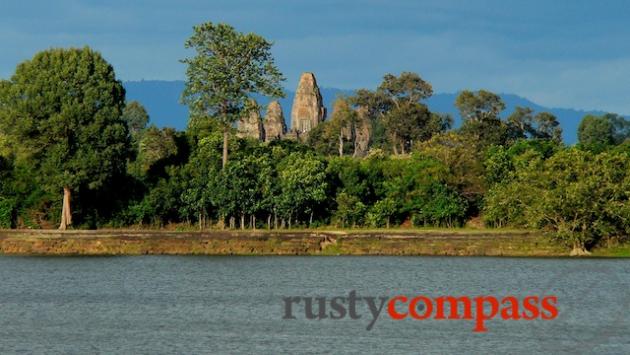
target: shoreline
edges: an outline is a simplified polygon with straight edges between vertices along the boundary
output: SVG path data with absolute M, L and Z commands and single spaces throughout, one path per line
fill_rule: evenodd
M 360 230 L 346 231 L 328 230 L 296 231 L 240 231 L 216 230 L 200 232 L 188 232 L 157 230 L 74 230 L 70 231 L 46 230 L 0 230 L 0 255 L 78 256 L 153 255 L 349 255 L 434 256 L 494 256 L 517 257 L 569 257 L 570 249 L 554 242 L 538 231 L 437 229 L 433 230 Z M 623 247 L 621 253 L 615 254 L 611 248 L 600 248 L 591 256 L 598 257 L 615 257 L 627 256 Z

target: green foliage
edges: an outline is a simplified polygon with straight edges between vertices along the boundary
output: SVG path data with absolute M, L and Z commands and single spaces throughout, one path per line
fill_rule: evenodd
M 128 129 L 132 134 L 136 134 L 142 130 L 146 127 L 149 121 L 149 116 L 145 108 L 137 101 L 131 101 L 125 105 L 122 115 L 123 120 L 126 122 Z
M 467 201 L 443 184 L 432 184 L 427 190 L 423 191 L 424 195 L 418 208 L 412 216 L 412 223 L 416 226 L 427 226 L 425 225 L 450 227 L 461 226 L 465 220 L 467 209 Z
M 468 201 L 469 205 L 473 205 L 486 192 L 486 185 L 484 179 L 484 169 L 481 156 L 482 152 L 479 147 L 477 141 L 468 139 L 465 135 L 449 132 L 436 135 L 430 140 L 417 145 L 416 150 L 420 155 L 432 158 L 442 163 L 447 170 L 442 176 L 447 184 L 452 187 L 457 191 Z
M 395 107 L 386 114 L 383 118 L 384 126 L 394 151 L 404 154 L 408 152 L 414 141 L 423 141 L 429 139 L 433 134 L 431 122 L 432 116 L 426 105 L 418 103 L 407 103 Z
M 309 215 L 309 219 L 315 211 L 316 207 L 322 203 L 326 198 L 326 192 L 327 188 L 325 163 L 312 154 L 306 153 L 292 153 L 279 163 L 278 168 L 278 180 L 280 187 L 281 194 L 278 200 L 278 211 L 286 218 L 290 220 L 294 217 L 298 218 L 304 213 Z
M 491 186 L 497 183 L 507 180 L 513 170 L 513 162 L 507 149 L 502 146 L 491 146 L 486 152 L 486 158 L 484 161 L 485 177 L 487 185 Z
M 464 90 L 457 96 L 455 104 L 458 109 L 463 120 L 462 126 L 460 130 L 467 138 L 474 141 L 482 152 L 488 147 L 492 145 L 504 145 L 507 141 L 511 134 L 510 129 L 506 123 L 500 119 L 499 114 L 505 109 L 505 105 L 501 98 L 497 95 L 488 91 L 482 90 L 475 92 Z
M 562 142 L 562 129 L 557 119 L 553 114 L 546 112 L 542 112 L 534 116 L 534 121 L 537 126 L 532 133 L 533 138 L 543 139 L 547 140 L 551 140 L 558 143 Z
M 334 216 L 335 219 L 342 228 L 349 226 L 355 227 L 356 226 L 363 223 L 363 219 L 366 211 L 366 207 L 357 196 L 351 195 L 345 192 L 342 192 L 337 195 L 336 199 L 337 209 Z
M 384 199 L 377 201 L 369 210 L 366 217 L 368 222 L 370 226 L 377 227 L 383 227 L 390 228 L 391 219 L 396 215 L 397 209 L 396 202 L 391 198 L 384 198 Z
M 75 199 L 81 200 L 80 194 L 106 189 L 115 178 L 124 174 L 126 162 L 130 152 L 130 140 L 127 127 L 121 116 L 125 101 L 123 85 L 116 79 L 113 69 L 98 53 L 86 47 L 81 49 L 51 49 L 36 54 L 32 59 L 19 64 L 13 76 L 1 86 L 0 99 L 0 129 L 11 146 L 10 154 L 14 155 L 19 165 L 30 165 L 30 170 L 35 174 L 38 185 L 51 193 L 58 194 L 64 189 L 75 192 Z M 72 212 L 68 209 L 64 216 L 70 216 Z
M 13 199 L 0 196 L 0 228 L 7 229 L 15 227 L 16 213 L 16 206 L 17 204 L 15 200 Z
M 528 164 L 531 159 L 536 158 L 547 159 L 557 152 L 562 146 L 555 140 L 546 140 L 536 139 L 532 140 L 524 139 L 519 139 L 511 145 L 507 147 L 501 146 L 492 146 L 486 150 L 484 162 L 486 185 L 491 186 L 495 184 L 507 181 L 511 178 L 516 167 Z
M 604 116 L 587 115 L 582 120 L 578 128 L 578 141 L 581 145 L 594 150 L 600 151 L 609 145 L 613 144 L 614 127 L 611 121 Z
M 272 43 L 260 36 L 253 33 L 244 34 L 237 31 L 229 25 L 221 23 L 217 24 L 206 22 L 193 28 L 194 34 L 185 42 L 185 47 L 196 51 L 196 56 L 182 60 L 187 66 L 187 80 L 181 100 L 189 106 L 191 114 L 198 120 L 213 118 L 222 125 L 224 137 L 222 165 L 227 165 L 230 127 L 242 116 L 252 109 L 251 96 L 255 94 L 277 97 L 284 97 L 280 83 L 285 79 L 275 65 L 271 50 Z
M 194 33 L 186 42 L 185 46 L 196 51 L 196 56 L 181 61 L 187 65 L 187 79 L 185 89 L 182 97 L 184 102 L 188 104 L 193 114 L 202 117 L 213 117 L 226 125 L 230 125 L 239 119 L 246 104 L 251 94 L 257 93 L 279 97 L 284 96 L 279 83 L 284 79 L 276 67 L 271 52 L 271 43 L 260 36 L 252 33 L 243 34 L 237 31 L 232 27 L 224 23 L 215 24 L 208 22 L 194 27 Z
M 455 105 L 458 109 L 464 121 L 484 121 L 497 119 L 500 113 L 505 109 L 505 105 L 502 99 L 497 95 L 491 92 L 485 90 L 481 90 L 474 92 L 467 90 L 463 90 L 456 99 Z
M 27 153 L 38 168 L 42 182 L 52 190 L 58 191 L 65 186 L 75 189 L 84 186 L 94 190 L 100 188 L 115 174 L 123 172 L 129 149 L 128 131 L 121 115 L 124 104 L 124 90 L 120 81 L 116 80 L 113 69 L 99 54 L 86 47 L 82 49 L 53 49 L 38 53 L 33 59 L 20 63 L 4 94 L 1 115 L 3 130 L 14 142 L 16 150 Z
M 548 159 L 544 159 L 540 156 L 529 159 L 529 163 L 517 165 L 514 177 L 509 183 L 501 183 L 494 186 L 485 198 L 485 217 L 487 222 L 497 226 L 507 225 L 546 228 L 554 232 L 555 236 L 575 248 L 582 248 L 597 243 L 600 239 L 614 237 L 623 238 L 628 232 L 628 218 L 630 218 L 629 186 L 630 180 L 630 157 L 624 153 L 605 153 L 596 154 L 574 148 L 567 148 L 559 151 Z
M 140 178 L 147 176 L 163 176 L 164 166 L 166 162 L 178 155 L 177 132 L 171 128 L 159 129 L 153 125 L 139 134 L 138 139 L 137 155 L 135 161 L 130 165 L 129 170 L 131 174 Z
M 48 228 L 62 209 L 59 194 L 65 186 L 73 191 L 72 201 L 80 227 L 121 226 L 140 224 L 198 223 L 202 230 L 212 221 L 253 228 L 265 224 L 270 228 L 335 224 L 345 227 L 408 225 L 456 227 L 481 214 L 487 226 L 542 228 L 574 248 L 590 247 L 604 238 L 624 239 L 630 232 L 630 122 L 618 115 L 586 116 L 580 124 L 578 148 L 562 146 L 560 124 L 552 114 L 519 107 L 504 120 L 500 115 L 506 106 L 498 95 L 487 91 L 462 91 L 455 103 L 465 121 L 459 130 L 451 131 L 452 117 L 431 112 L 423 102 L 433 94 L 432 86 L 415 73 L 387 74 L 376 90 L 359 90 L 351 97 L 337 100 L 331 119 L 313 128 L 305 145 L 298 141 L 280 140 L 265 143 L 249 139 L 228 139 L 234 131 L 233 123 L 250 109 L 251 95 L 282 96 L 281 76 L 271 55 L 271 43 L 258 35 L 240 33 L 229 25 L 208 23 L 196 26 L 185 46 L 195 54 L 182 62 L 187 65 L 187 83 L 181 99 L 190 107 L 191 115 L 186 132 L 146 125 L 150 117 L 139 102 L 125 103 L 124 90 L 107 61 L 90 49 L 50 49 L 19 65 L 10 80 L 0 80 L 0 228 Z M 363 158 L 350 157 L 356 138 L 369 129 L 370 152 Z M 227 150 L 235 157 L 227 163 Z
M 432 86 L 421 78 L 417 73 L 403 72 L 398 77 L 391 74 L 386 74 L 375 92 L 364 89 L 358 90 L 354 96 L 349 98 L 349 102 L 365 113 L 365 117 L 371 121 L 372 131 L 371 143 L 373 147 L 390 150 L 397 154 L 407 154 L 415 143 L 427 140 L 435 134 L 447 130 L 452 124 L 452 118 L 446 115 L 432 114 L 421 101 L 429 97 L 433 94 Z
M 621 144 L 627 140 L 630 136 L 630 122 L 621 116 L 609 113 L 601 116 L 588 115 L 583 118 L 578 128 L 578 141 L 580 146 L 594 152 L 602 152 L 612 145 L 616 145 Z

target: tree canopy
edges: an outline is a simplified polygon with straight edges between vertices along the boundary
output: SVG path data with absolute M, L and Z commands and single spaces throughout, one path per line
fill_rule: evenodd
M 38 53 L 31 59 L 19 64 L 14 75 L 2 85 L 0 119 L 2 131 L 12 143 L 15 153 L 31 162 L 42 185 L 52 192 L 64 192 L 62 215 L 60 228 L 64 229 L 73 222 L 70 207 L 71 192 L 83 189 L 99 189 L 108 184 L 114 176 L 125 172 L 125 164 L 129 151 L 129 138 L 127 126 L 121 117 L 125 101 L 125 91 L 120 81 L 116 79 L 112 66 L 98 53 L 86 47 L 81 49 L 51 49 Z
M 196 52 L 195 56 L 182 60 L 187 66 L 186 74 L 187 78 L 182 98 L 184 103 L 188 104 L 193 116 L 210 117 L 224 124 L 224 142 L 223 165 L 227 164 L 227 155 L 229 127 L 243 115 L 251 94 L 259 94 L 277 97 L 285 96 L 279 83 L 285 79 L 275 65 L 271 50 L 272 43 L 257 34 L 237 32 L 232 26 L 222 23 L 217 24 L 207 22 L 193 27 L 193 35 L 185 42 L 185 47 L 192 49 Z

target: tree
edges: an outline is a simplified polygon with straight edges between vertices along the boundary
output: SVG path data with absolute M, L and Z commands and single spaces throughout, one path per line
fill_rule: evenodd
M 149 116 L 144 106 L 137 101 L 132 101 L 127 103 L 123 111 L 122 118 L 127 124 L 128 130 L 134 135 L 136 134 L 146 127 L 149 121 Z
M 530 108 L 517 106 L 514 111 L 507 119 L 509 135 L 512 140 L 527 138 L 551 140 L 558 142 L 562 142 L 562 130 L 556 117 L 552 114 L 548 112 L 541 112 L 534 115 L 534 111 Z
M 196 50 L 196 56 L 182 60 L 188 66 L 186 71 L 187 79 L 182 97 L 184 102 L 188 104 L 193 115 L 201 117 L 213 117 L 223 124 L 224 141 L 222 166 L 227 165 L 230 127 L 245 114 L 244 109 L 252 94 L 259 94 L 276 97 L 284 96 L 280 83 L 283 79 L 282 75 L 276 67 L 270 50 L 272 44 L 260 36 L 252 33 L 243 34 L 226 24 L 208 22 L 194 27 L 194 34 L 185 42 L 185 47 Z
M 358 130 L 363 132 L 369 134 L 368 141 L 368 146 L 384 149 L 388 148 L 387 138 L 382 120 L 383 115 L 391 109 L 392 103 L 386 93 L 382 91 L 372 91 L 365 89 L 360 89 L 352 96 L 348 97 L 348 101 L 355 109 L 357 113 Z M 355 137 L 355 154 L 356 156 L 358 146 L 356 145 L 358 136 L 358 133 Z
M 306 141 L 307 145 L 313 148 L 319 153 L 323 155 L 335 155 L 343 156 L 346 149 L 345 145 L 345 141 L 352 141 L 355 137 L 355 125 L 357 122 L 357 113 L 349 104 L 347 99 L 343 97 L 338 97 L 333 104 L 333 112 L 330 120 L 320 123 L 309 132 Z
M 505 105 L 501 98 L 497 95 L 488 91 L 482 90 L 475 92 L 464 90 L 457 96 L 455 104 L 458 109 L 463 120 L 461 132 L 477 142 L 478 146 L 482 151 L 492 145 L 501 145 L 505 143 L 509 136 L 508 126 L 500 119 L 499 114 L 505 109 Z
M 604 116 L 586 115 L 582 120 L 578 128 L 578 142 L 584 146 L 606 146 L 614 143 L 614 128 L 612 122 Z
M 114 176 L 123 172 L 129 151 L 129 137 L 127 127 L 121 116 L 125 100 L 125 92 L 121 82 L 116 79 L 112 66 L 105 61 L 99 53 L 87 47 L 80 49 L 52 49 L 38 53 L 33 58 L 18 65 L 15 73 L 7 83 L 3 84 L 0 96 L 0 121 L 2 128 L 21 155 L 27 156 L 36 167 L 39 181 L 51 191 L 63 191 L 60 229 L 66 229 L 72 222 L 71 198 L 73 193 L 83 188 L 95 190 L 107 184 Z
M 580 255 L 586 253 L 586 248 L 595 244 L 603 238 L 627 236 L 629 230 L 627 221 L 630 216 L 630 179 L 628 173 L 630 169 L 630 159 L 626 152 L 596 154 L 571 147 L 561 150 L 547 159 L 540 156 L 531 156 L 532 150 L 525 152 L 527 164 L 516 164 L 516 171 L 509 181 L 495 185 L 486 196 L 485 203 L 486 219 L 497 225 L 523 226 L 547 229 L 553 232 L 556 237 L 573 248 L 572 254 Z
M 281 193 L 279 205 L 282 213 L 289 220 L 289 227 L 291 227 L 292 218 L 298 216 L 300 211 L 309 215 L 309 224 L 312 224 L 315 207 L 326 199 L 326 192 L 327 186 L 325 168 L 325 164 L 312 154 L 306 153 L 292 153 L 278 165 L 279 174 L 278 178 L 281 189 Z
M 626 142 L 630 136 L 630 121 L 622 116 L 612 113 L 608 113 L 604 115 L 611 123 L 613 127 L 613 140 L 615 144 L 620 144 Z
M 383 81 L 377 90 L 386 94 L 389 99 L 393 101 L 394 105 L 398 106 L 405 102 L 418 102 L 433 95 L 433 90 L 431 84 L 423 80 L 418 74 L 410 72 L 403 72 L 397 77 L 391 74 L 386 74 L 383 79 Z
M 449 132 L 436 135 L 429 140 L 418 145 L 416 149 L 419 154 L 433 158 L 441 162 L 447 167 L 449 172 L 444 176 L 448 185 L 452 186 L 471 202 L 482 196 L 486 189 L 483 179 L 483 170 L 482 160 L 479 154 L 479 149 L 476 141 L 468 139 L 464 135 L 453 132 Z
M 375 227 L 379 227 L 383 225 L 387 228 L 390 228 L 391 219 L 396 212 L 396 203 L 393 199 L 389 198 L 385 198 L 378 201 L 372 206 L 367 214 L 367 218 L 371 225 Z
M 129 169 L 132 174 L 138 177 L 142 177 L 146 176 L 150 177 L 160 175 L 155 172 L 159 168 L 164 168 L 164 166 L 158 166 L 158 162 L 163 162 L 177 155 L 178 149 L 175 130 L 171 128 L 166 128 L 160 129 L 153 125 L 141 133 L 138 139 L 137 157 L 134 162 L 130 164 Z
M 366 110 L 366 116 L 373 121 L 381 116 L 391 108 L 392 103 L 388 95 L 382 90 L 372 91 L 365 89 L 360 89 L 355 92 L 355 95 L 349 97 L 348 102 L 352 105 Z
M 366 207 L 357 196 L 351 195 L 345 192 L 342 192 L 337 195 L 336 199 L 337 208 L 335 212 L 335 218 L 340 222 L 342 229 L 349 225 L 352 227 L 356 227 L 356 225 L 361 223 L 366 210 Z
M 497 95 L 491 92 L 485 90 L 481 90 L 474 92 L 467 90 L 465 90 L 460 93 L 456 99 L 455 105 L 460 112 L 462 119 L 473 121 L 481 121 L 487 119 L 494 119 L 498 118 L 499 114 L 505 109 L 505 105 L 502 99 Z
M 383 121 L 385 125 L 385 129 L 389 137 L 391 145 L 395 154 L 408 152 L 414 140 L 423 141 L 429 139 L 434 132 L 429 131 L 431 127 L 430 122 L 432 116 L 425 104 L 413 103 L 406 103 L 400 106 L 396 106 L 384 116 Z
M 421 101 L 431 96 L 433 92 L 431 85 L 422 79 L 417 73 L 403 72 L 397 77 L 391 74 L 386 74 L 377 90 L 377 94 L 370 95 L 363 92 L 354 100 L 358 102 L 364 101 L 377 106 L 366 111 L 381 112 L 380 117 L 394 153 L 400 152 L 403 154 L 410 149 L 414 141 L 422 141 L 428 139 L 435 133 L 432 129 L 437 127 L 429 110 Z
M 601 116 L 588 115 L 583 118 L 578 128 L 578 141 L 580 145 L 594 151 L 600 151 L 611 145 L 620 144 L 627 140 L 630 136 L 630 122 L 623 117 L 616 114 L 607 113 Z
M 526 138 L 533 130 L 533 121 L 534 119 L 533 115 L 534 111 L 530 108 L 517 106 L 514 112 L 508 116 L 507 121 L 509 131 L 510 135 L 510 138 L 515 139 Z
M 356 111 L 352 109 L 345 98 L 340 97 L 334 102 L 332 116 L 330 122 L 338 138 L 338 150 L 339 156 L 343 156 L 344 152 L 344 140 L 352 140 L 354 135 L 354 125 L 357 119 L 357 115 Z
M 534 121 L 537 127 L 533 133 L 533 136 L 536 138 L 550 140 L 554 141 L 559 143 L 562 142 L 562 129 L 556 117 L 552 114 L 548 112 L 541 112 L 534 116 Z

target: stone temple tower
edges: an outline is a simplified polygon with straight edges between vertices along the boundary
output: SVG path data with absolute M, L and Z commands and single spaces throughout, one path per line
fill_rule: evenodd
M 314 75 L 315 74 L 308 72 L 302 74 L 294 98 L 291 115 L 291 130 L 299 136 L 302 136 L 306 134 L 325 119 L 326 113 L 321 94 Z
M 265 141 L 270 141 L 278 139 L 282 139 L 286 133 L 286 126 L 283 113 L 282 108 L 278 101 L 273 101 L 268 104 L 267 111 L 264 122 Z
M 261 116 L 256 102 L 250 99 L 249 105 L 253 106 L 249 112 L 245 114 L 239 119 L 237 136 L 243 138 L 252 138 L 260 140 L 264 140 L 264 128 Z

